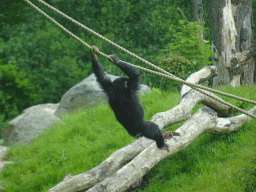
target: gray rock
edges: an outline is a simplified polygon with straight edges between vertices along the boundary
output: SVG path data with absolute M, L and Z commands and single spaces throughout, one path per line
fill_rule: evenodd
M 8 149 L 8 148 L 4 146 L 0 146 L 0 161 L 2 161 L 5 156 Z
M 56 111 L 55 114 L 56 115 L 60 117 L 62 113 L 70 112 L 74 111 L 78 109 L 85 108 L 97 105 L 101 101 L 105 104 L 107 104 L 107 97 L 96 80 L 96 78 L 94 74 L 92 74 L 78 84 L 73 87 L 64 94 Z M 148 86 L 141 84 L 138 93 L 144 94 L 148 92 L 150 90 Z M 119 78 L 119 76 L 107 75 L 110 77 L 111 81 L 113 81 L 117 78 Z
M 7 126 L 2 129 L 2 135 L 4 140 L 6 144 L 23 143 L 27 143 L 29 142 L 46 129 L 52 126 L 55 121 L 60 119 L 54 115 L 54 113 L 59 104 L 41 104 L 26 109 L 18 116 L 7 124 Z
M 1 172 L 5 165 L 13 162 L 8 162 L 10 161 L 6 162 L 0 162 L 0 172 Z
M 5 189 L 5 188 L 0 186 L 0 191 L 4 191 Z M 0 182 L 1 184 L 1 179 Z

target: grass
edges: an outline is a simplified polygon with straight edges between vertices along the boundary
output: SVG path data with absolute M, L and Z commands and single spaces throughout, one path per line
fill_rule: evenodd
M 56 123 L 54 127 L 45 132 L 28 145 L 15 146 L 11 147 L 6 159 L 15 162 L 6 166 L 0 174 L 1 186 L 5 187 L 8 192 L 23 192 L 45 191 L 52 187 L 61 181 L 68 172 L 74 175 L 89 170 L 97 165 L 116 150 L 134 141 L 115 119 L 113 113 L 108 106 L 100 105 L 99 106 L 71 114 L 63 116 L 63 122 Z M 256 129 L 255 120 L 248 122 L 239 132 L 226 135 L 217 135 L 205 134 L 200 136 L 192 143 L 182 151 L 162 161 L 157 165 L 144 177 L 143 184 L 137 191 L 229 191 L 244 191 L 248 185 L 252 186 L 255 181 L 253 176 L 250 171 L 254 169 L 255 164 L 252 164 L 253 158 L 256 154 Z M 162 92 L 158 89 L 148 94 L 140 97 L 140 101 L 145 111 L 145 119 L 149 120 L 155 113 L 168 110 L 177 104 L 179 99 L 179 93 Z M 224 92 L 234 93 L 240 96 L 256 100 L 256 86 L 252 87 L 241 87 L 238 92 L 237 89 L 221 88 Z M 253 106 L 233 101 L 233 104 L 237 104 L 246 109 L 250 108 Z M 175 130 L 181 123 L 169 127 L 164 130 Z M 202 105 L 197 105 L 193 111 L 194 112 Z

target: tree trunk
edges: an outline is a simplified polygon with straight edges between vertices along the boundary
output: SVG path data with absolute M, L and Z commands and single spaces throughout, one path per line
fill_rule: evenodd
M 190 0 L 191 16 L 191 22 L 197 22 L 202 26 L 204 26 L 204 14 L 202 0 Z M 188 19 L 185 16 L 181 9 L 178 7 L 177 9 L 179 13 L 183 19 L 184 20 L 188 23 L 189 23 Z M 202 33 L 198 35 L 203 39 L 204 39 L 204 34 Z
M 253 37 L 252 28 L 252 0 L 242 1 L 244 0 L 208 0 L 209 19 L 211 24 L 211 29 L 212 39 L 215 49 L 215 55 L 218 71 L 217 84 L 230 84 L 233 86 L 239 86 L 241 83 L 241 77 L 243 83 L 251 84 L 254 80 L 254 75 L 255 65 L 253 59 L 248 60 L 246 64 L 243 67 L 239 66 L 236 59 L 234 59 L 234 55 L 245 50 L 249 48 L 252 42 Z
M 202 0 L 190 0 L 191 17 L 191 21 L 194 22 L 199 22 L 201 26 L 204 26 L 204 14 Z M 202 34 L 199 34 L 202 40 L 203 38 L 204 40 L 204 33 L 200 33 Z
M 241 33 L 240 38 L 241 36 L 241 43 L 240 50 L 241 52 L 244 51 L 249 48 L 251 44 L 253 41 L 253 28 L 252 7 L 250 7 L 249 11 L 244 20 L 242 24 Z M 254 82 L 254 78 L 255 64 L 254 58 L 250 58 L 242 68 L 242 72 L 241 76 L 242 84 L 251 84 Z
M 191 16 L 191 21 L 194 22 L 194 21 L 201 22 L 203 27 L 204 23 L 204 14 L 202 0 L 190 0 Z

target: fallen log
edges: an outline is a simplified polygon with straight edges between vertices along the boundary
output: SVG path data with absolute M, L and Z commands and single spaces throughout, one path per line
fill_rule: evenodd
M 213 110 L 205 106 L 201 108 L 188 120 L 179 128 L 175 132 L 181 135 L 179 136 L 175 136 L 167 142 L 170 148 L 170 152 L 164 151 L 158 149 L 155 143 L 153 143 L 139 154 L 139 155 L 112 175 L 88 190 L 88 192 L 100 192 L 104 191 L 109 192 L 120 191 L 124 191 L 130 188 L 131 185 L 135 183 L 143 177 L 152 167 L 165 158 L 178 152 L 185 148 L 189 144 L 200 135 L 206 132 L 214 134 L 226 134 L 238 130 L 245 122 L 252 118 L 245 115 L 240 115 L 236 117 L 228 118 L 217 118 L 217 114 Z M 256 106 L 249 111 L 255 115 L 256 110 Z
M 143 137 L 138 139 L 134 142 L 116 151 L 100 164 L 89 171 L 73 176 L 69 175 L 62 180 L 59 184 L 48 190 L 48 192 L 63 192 L 84 191 L 88 189 L 88 191 L 124 191 L 132 186 L 136 186 L 144 175 L 156 164 L 163 159 L 181 150 L 192 142 L 196 137 L 205 132 L 216 134 L 225 134 L 230 131 L 234 131 L 243 125 L 244 121 L 250 118 L 245 115 L 229 118 L 217 118 L 217 114 L 227 116 L 230 112 L 230 108 L 211 98 L 185 85 L 182 88 L 178 105 L 165 112 L 159 112 L 152 117 L 151 121 L 159 125 L 160 130 L 166 127 L 184 120 L 188 120 L 174 132 L 181 136 L 175 136 L 167 142 L 171 150 L 169 154 L 167 151 L 158 150 L 154 142 Z M 218 70 L 212 65 L 211 67 L 206 67 L 190 76 L 186 81 L 193 83 L 201 83 L 216 75 Z M 207 106 L 200 109 L 196 114 L 191 117 L 191 111 L 197 103 L 202 103 Z

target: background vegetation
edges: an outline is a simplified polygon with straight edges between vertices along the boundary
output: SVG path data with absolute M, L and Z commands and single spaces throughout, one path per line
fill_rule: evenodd
M 90 60 L 90 53 L 88 49 L 66 34 L 29 6 L 22 1 L 10 0 L 1 0 L 0 5 L 0 112 L 0 128 L 5 125 L 1 119 L 8 120 L 16 116 L 24 109 L 35 104 L 46 103 L 56 103 L 60 101 L 62 95 L 70 88 L 88 76 L 92 71 Z M 82 1 L 68 0 L 64 1 L 54 0 L 47 0 L 50 4 L 73 18 L 106 37 L 140 56 L 183 78 L 204 66 L 211 64 L 210 59 L 212 54 L 209 46 L 210 35 L 206 0 L 203 0 L 205 19 L 205 29 L 193 23 L 187 24 L 183 22 L 176 8 L 180 7 L 188 19 L 190 19 L 190 0 L 153 0 L 149 1 L 145 0 L 114 0 L 110 1 L 104 0 L 93 0 Z M 31 1 L 65 27 L 91 45 L 97 45 L 101 51 L 107 54 L 115 53 L 123 60 L 143 66 L 140 62 L 87 32 L 35 1 Z M 142 72 L 143 76 L 142 82 L 152 87 L 157 87 L 164 90 L 177 89 L 179 85 L 157 76 Z M 99 58 L 103 66 L 108 73 L 118 75 L 123 75 L 121 71 L 104 58 Z M 206 41 L 201 41 L 197 33 L 202 31 L 205 33 Z
M 22 1 L 10 0 L 1 0 L 0 5 L 0 107 L 0 112 L 6 120 L 13 118 L 24 109 L 30 106 L 41 103 L 56 103 L 60 101 L 62 95 L 70 88 L 92 73 L 90 54 L 88 49 L 66 34 L 29 6 Z M 64 1 L 50 0 L 50 4 L 73 18 L 120 45 L 157 65 L 164 54 L 172 50 L 174 54 L 183 56 L 190 61 L 198 61 L 189 66 L 184 63 L 176 63 L 176 68 L 170 72 L 185 77 L 195 70 L 209 64 L 209 45 L 203 45 L 195 36 L 197 28 L 192 24 L 188 26 L 180 22 L 181 18 L 176 8 L 180 7 L 189 19 L 190 11 L 189 0 L 179 1 L 175 0 L 129 1 L 125 0 L 121 1 L 93 0 L 82 1 L 68 0 Z M 115 53 L 123 60 L 140 65 L 146 66 L 133 58 L 87 32 L 50 10 L 35 1 L 31 1 L 65 27 L 91 45 L 97 45 L 101 51 L 107 54 Z M 143 73 L 142 82 L 150 86 L 165 89 L 175 88 L 170 82 L 148 73 Z M 123 75 L 121 71 L 104 58 L 100 58 L 100 62 L 108 73 L 119 75 Z M 175 62 L 164 61 L 160 66 L 166 66 L 170 68 Z M 206 31 L 206 38 L 210 38 L 209 31 Z M 179 72 L 182 67 L 182 73 Z
M 10 0 L 0 0 L 0 130 L 11 119 L 16 116 L 27 107 L 41 103 L 57 103 L 66 91 L 92 73 L 90 53 L 86 48 L 67 35 L 22 1 Z M 140 56 L 183 78 L 206 65 L 210 65 L 211 52 L 209 43 L 210 35 L 207 9 L 205 9 L 205 29 L 193 23 L 187 24 L 183 22 L 176 8 L 180 7 L 189 20 L 190 12 L 189 0 L 139 0 L 114 0 L 110 1 L 104 0 L 47 0 L 50 4 L 73 18 L 106 37 Z M 20 191 L 45 191 L 63 179 L 66 173 L 76 174 L 90 169 L 102 161 L 115 150 L 126 145 L 134 140 L 126 132 L 109 113 L 111 113 L 109 107 L 102 105 L 63 118 L 64 124 L 57 124 L 34 141 L 31 145 L 17 146 L 12 147 L 6 159 L 15 162 L 5 167 L 0 175 L 3 185 L 11 192 Z M 203 135 L 181 152 L 164 160 L 152 169 L 144 179 L 142 187 L 138 191 L 244 191 L 251 191 L 255 190 L 255 141 L 255 120 L 245 125 L 238 133 L 219 136 L 207 134 Z M 157 112 L 167 110 L 177 104 L 178 100 L 177 84 L 153 75 L 141 72 L 142 76 L 142 82 L 152 87 L 159 87 L 148 95 L 140 98 L 148 119 Z M 98 46 L 101 51 L 107 54 L 115 53 L 122 59 L 145 67 L 146 66 L 103 41 L 96 38 L 87 32 L 36 2 L 32 1 L 64 26 L 89 44 Z M 255 100 L 255 87 L 242 87 L 238 89 L 224 88 L 224 91 Z M 121 71 L 104 59 L 100 58 L 101 63 L 107 72 L 116 75 L 123 75 Z M 236 105 L 248 110 L 251 106 L 239 101 L 230 101 Z M 204 31 L 206 40 L 199 40 L 197 31 Z M 253 10 L 256 17 L 256 4 L 254 0 Z M 169 128 L 173 130 L 182 124 L 180 123 Z M 207 0 L 202 0 L 205 8 Z

